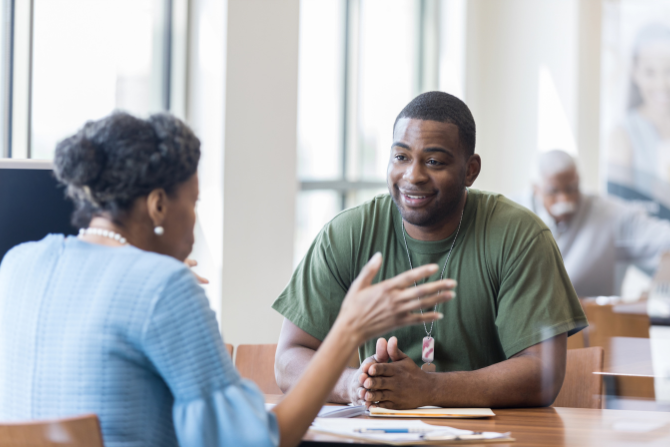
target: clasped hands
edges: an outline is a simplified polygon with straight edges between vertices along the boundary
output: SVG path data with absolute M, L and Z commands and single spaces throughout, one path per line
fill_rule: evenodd
M 350 386 L 351 401 L 356 405 L 376 406 L 384 408 L 401 409 L 409 409 L 432 404 L 429 401 L 432 391 L 431 374 L 423 371 L 413 361 L 398 348 L 398 341 L 396 337 L 392 337 L 387 341 L 383 338 L 377 339 L 376 354 L 364 360 L 359 369 L 352 379 Z

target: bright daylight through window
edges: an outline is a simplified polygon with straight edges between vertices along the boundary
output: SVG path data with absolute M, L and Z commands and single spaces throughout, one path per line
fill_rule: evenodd
M 301 0 L 299 74 L 298 139 L 298 171 L 301 189 L 297 198 L 297 210 L 294 263 L 300 261 L 323 225 L 343 209 L 360 204 L 386 190 L 385 177 L 392 137 L 392 128 L 396 115 L 416 94 L 437 88 L 438 52 L 426 51 L 438 47 L 437 36 L 425 31 L 437 29 L 433 22 L 439 21 L 439 1 L 369 0 Z
M 142 116 L 163 109 L 160 87 L 156 90 L 156 72 L 160 81 L 160 64 L 154 27 L 157 1 L 148 0 L 34 0 L 31 141 L 31 158 L 50 159 L 59 140 L 75 131 L 86 121 L 101 118 L 117 108 Z

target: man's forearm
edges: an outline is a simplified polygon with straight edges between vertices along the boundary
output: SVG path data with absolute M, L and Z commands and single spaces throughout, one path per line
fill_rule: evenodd
M 531 356 L 525 357 L 516 357 L 479 370 L 471 371 L 440 373 L 428 374 L 428 386 L 424 393 L 427 399 L 425 405 L 431 405 L 445 407 L 522 407 L 545 406 L 551 405 L 563 381 L 563 375 L 556 374 L 553 368 L 544 368 L 540 360 Z
M 276 367 L 276 377 L 277 383 L 281 390 L 285 393 L 297 382 L 314 355 L 316 351 L 305 347 L 291 347 L 284 352 L 278 360 Z M 349 403 L 350 400 L 348 388 L 353 376 L 358 370 L 351 368 L 346 368 L 335 386 L 328 399 L 329 402 L 338 403 Z

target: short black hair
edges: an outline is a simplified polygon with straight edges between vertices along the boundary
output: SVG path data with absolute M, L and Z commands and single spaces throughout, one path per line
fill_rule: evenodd
M 121 224 L 118 218 L 128 209 L 136 199 L 147 195 L 154 189 L 163 188 L 169 195 L 174 194 L 176 187 L 196 173 L 200 155 L 200 142 L 189 127 L 174 116 L 165 113 L 152 115 L 147 119 L 141 119 L 124 112 L 116 112 L 96 121 L 89 121 L 75 134 L 57 144 L 54 162 L 55 177 L 66 186 L 67 195 L 76 203 L 72 221 L 76 227 L 87 227 L 94 216 L 107 214 L 117 223 Z
M 441 122 L 454 124 L 459 129 L 459 138 L 461 146 L 465 150 L 468 157 L 474 154 L 476 139 L 476 127 L 474 119 L 467 105 L 460 99 L 450 94 L 439 91 L 431 91 L 419 95 L 406 105 L 397 117 L 394 123 L 394 130 L 399 119 L 404 118 L 416 119 Z

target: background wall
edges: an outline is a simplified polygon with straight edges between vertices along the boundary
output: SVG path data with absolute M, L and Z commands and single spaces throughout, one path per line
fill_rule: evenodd
M 528 189 L 537 149 L 563 148 L 579 155 L 584 185 L 591 190 L 599 190 L 599 144 L 600 0 L 507 0 L 503 1 L 469 0 L 467 6 L 465 99 L 472 110 L 478 126 L 477 150 L 483 158 L 483 169 L 476 186 L 483 189 L 512 194 Z
M 282 319 L 270 306 L 285 286 L 292 272 L 295 202 L 297 187 L 296 173 L 299 0 L 228 0 L 224 159 L 223 168 L 223 246 L 222 307 L 221 320 L 225 339 L 231 343 L 276 343 Z

